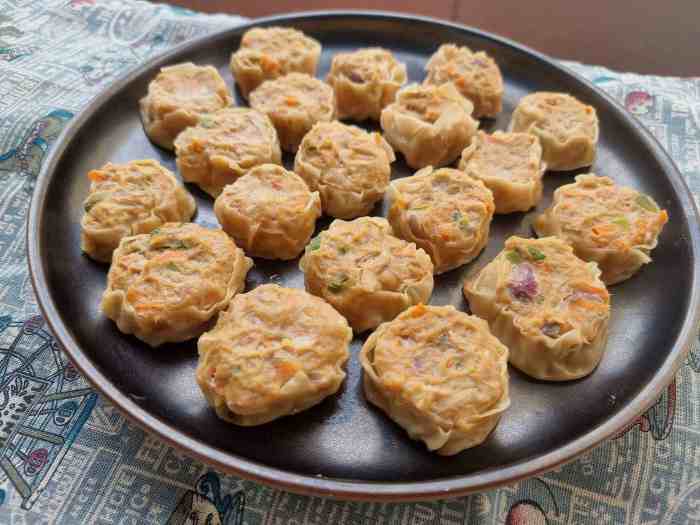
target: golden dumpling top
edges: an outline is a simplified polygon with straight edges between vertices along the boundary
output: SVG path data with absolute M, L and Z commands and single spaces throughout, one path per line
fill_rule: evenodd
M 293 28 L 275 27 L 258 27 L 246 31 L 242 37 L 239 49 L 232 55 L 232 66 L 243 68 L 257 68 L 265 78 L 275 78 L 291 72 L 299 71 L 313 73 L 313 71 L 306 71 L 305 63 L 310 57 L 314 57 L 314 67 L 322 48 L 318 41 Z
M 357 334 L 391 319 L 411 305 L 429 301 L 434 286 L 433 265 L 429 256 L 415 245 L 393 236 L 391 227 L 385 218 L 363 217 L 350 221 L 336 220 L 307 245 L 305 252 L 300 261 L 300 267 L 304 273 L 305 288 L 311 293 L 324 298 L 345 317 Z
M 139 101 L 140 112 L 144 130 L 151 141 L 166 149 L 172 149 L 174 139 L 185 129 L 196 124 L 200 116 L 229 106 L 233 103 L 226 84 L 213 66 L 198 66 L 191 63 L 184 63 L 163 68 L 153 81 L 149 83 L 147 95 Z
M 232 184 L 227 186 L 215 202 L 214 211 L 223 229 L 251 256 L 285 260 L 295 258 L 304 248 L 313 233 L 316 219 L 321 215 L 321 202 L 317 192 L 311 192 L 306 184 L 298 175 L 274 164 L 265 164 L 253 168 Z
M 389 82 L 400 84 L 404 83 L 406 79 L 406 67 L 396 60 L 390 51 L 376 47 L 372 47 L 345 53 L 338 53 L 333 58 L 328 78 L 328 82 L 332 85 L 338 78 L 342 77 L 353 83 L 362 85 Z
M 290 73 L 284 76 L 271 80 L 265 81 L 250 94 L 250 106 L 268 115 L 276 128 L 282 149 L 291 152 L 296 152 L 305 134 L 309 132 L 315 123 L 333 120 L 336 110 L 333 89 L 327 84 L 309 75 L 300 73 Z
M 189 308 L 199 312 L 207 312 L 220 306 L 223 301 L 227 302 L 237 289 L 238 273 L 242 267 L 246 272 L 253 264 L 223 231 L 206 228 L 190 223 L 168 223 L 148 234 L 125 238 L 116 252 L 109 272 L 107 293 L 123 292 L 126 301 L 138 316 L 149 318 L 155 323 L 176 321 L 179 312 L 186 316 Z
M 158 222 L 153 229 L 169 219 L 168 215 L 182 215 L 169 220 L 181 219 L 186 220 L 190 218 L 195 208 L 194 199 L 177 181 L 171 172 L 153 160 L 138 160 L 123 164 L 107 164 L 101 168 L 89 171 L 88 176 L 91 182 L 90 191 L 84 203 L 85 214 L 82 221 L 83 227 L 100 229 L 117 228 L 123 231 L 123 235 L 134 233 L 145 233 L 138 230 L 138 223 L 155 216 Z M 167 217 L 159 217 L 162 208 L 164 213 Z
M 523 97 L 516 108 L 513 117 L 512 131 L 530 132 L 534 130 L 540 133 L 545 133 L 553 137 L 560 143 L 565 143 L 576 137 L 584 137 L 596 143 L 598 137 L 598 121 L 595 107 L 584 104 L 574 97 L 565 93 L 545 92 L 536 92 Z
M 401 313 L 395 320 L 380 326 L 370 361 L 382 387 L 422 412 L 430 412 L 446 429 L 471 426 L 478 419 L 497 407 L 508 391 L 507 378 L 507 349 L 490 332 L 486 322 L 457 310 L 451 306 L 432 306 L 416 305 Z
M 301 31 L 293 28 L 279 27 L 258 27 L 246 31 L 241 40 L 240 49 L 244 51 L 256 50 L 263 54 L 269 55 L 270 60 L 277 59 L 280 63 L 280 68 L 284 70 L 284 64 L 290 62 L 303 51 L 310 52 L 320 49 L 320 44 L 314 39 L 306 35 Z
M 469 175 L 487 181 L 491 179 L 507 181 L 518 184 L 529 184 L 535 179 L 541 178 L 543 172 L 541 164 L 542 149 L 537 138 L 533 135 L 525 133 L 506 133 L 498 131 L 490 135 L 480 131 L 474 139 L 471 147 L 466 149 L 460 163 L 460 169 L 464 171 Z
M 467 99 L 459 95 L 456 90 L 440 86 L 412 84 L 398 92 L 396 102 L 391 106 L 391 110 L 416 119 L 430 125 L 436 124 L 437 120 L 450 118 L 456 113 L 471 116 L 473 109 L 473 104 Z
M 221 313 L 215 327 L 201 336 L 198 343 L 200 362 L 197 371 L 198 382 L 208 395 L 222 398 L 229 412 L 228 419 L 241 423 L 256 424 L 280 416 L 274 410 L 288 399 L 296 400 L 296 408 L 303 408 L 308 397 L 318 403 L 317 394 L 327 395 L 329 389 L 335 391 L 345 376 L 343 367 L 349 356 L 348 346 L 352 338 L 352 332 L 344 318 L 324 301 L 302 290 L 285 288 L 272 284 L 264 284 L 247 293 L 235 296 L 227 310 Z
M 338 121 L 317 123 L 304 138 L 297 154 L 295 166 L 309 164 L 318 170 L 318 180 L 307 180 L 314 189 L 322 186 L 330 190 L 350 191 L 359 193 L 370 192 L 382 194 L 388 185 L 391 173 L 390 164 L 395 158 L 393 151 L 379 133 L 370 133 L 358 127 L 344 124 Z
M 275 130 L 267 116 L 255 110 L 241 107 L 232 107 L 208 114 L 200 118 L 198 125 L 189 128 L 179 135 L 175 142 L 176 152 L 179 156 L 185 153 L 197 153 L 223 157 L 240 169 L 250 168 L 257 159 L 276 158 L 281 156 Z
M 528 336 L 545 336 L 554 340 L 572 330 L 579 330 L 585 341 L 593 341 L 609 316 L 610 298 L 608 291 L 599 277 L 600 271 L 595 263 L 587 263 L 575 256 L 571 247 L 563 241 L 554 237 L 531 239 L 512 237 L 506 241 L 504 250 L 491 263 L 499 266 L 496 299 L 498 306 L 512 313 L 515 317 L 514 323 L 522 333 Z
M 327 82 L 334 87 L 339 118 L 349 118 L 363 121 L 367 118 L 378 119 L 383 108 L 392 102 L 398 89 L 406 82 L 407 78 L 405 65 L 397 61 L 390 51 L 377 47 L 361 49 L 351 52 L 336 54 L 333 58 L 330 71 L 327 77 Z
M 386 219 L 374 217 L 364 217 L 351 221 L 335 220 L 328 229 L 324 231 L 308 245 L 301 263 L 303 270 L 307 266 L 313 265 L 317 273 L 325 277 L 327 290 L 332 295 L 341 296 L 356 287 L 374 290 L 405 292 L 413 285 L 425 279 L 426 274 L 432 274 L 432 263 L 426 253 L 413 244 L 394 237 L 391 228 Z
M 162 68 L 153 81 L 149 84 L 148 93 L 142 104 L 146 105 L 149 115 L 159 118 L 170 112 L 180 110 L 193 112 L 199 114 L 211 112 L 230 105 L 233 101 L 222 78 L 213 66 L 199 66 L 189 62 Z
M 250 218 L 261 225 L 291 219 L 306 212 L 317 204 L 317 200 L 302 179 L 293 172 L 285 170 L 282 166 L 271 164 L 263 164 L 250 170 L 233 184 L 226 187 L 217 201 L 227 208 Z
M 445 243 L 460 244 L 474 242 L 482 236 L 484 222 L 490 222 L 494 209 L 493 196 L 482 182 L 467 175 L 461 171 L 450 168 L 434 169 L 427 167 L 410 177 L 401 178 L 392 183 L 392 210 L 408 215 L 409 226 L 423 237 L 435 237 Z
M 492 117 L 498 114 L 502 108 L 501 99 L 504 91 L 502 76 L 497 64 L 489 55 L 482 51 L 474 52 L 467 47 L 459 47 L 453 44 L 444 44 L 432 56 L 426 66 L 427 76 L 424 83 L 431 85 L 454 84 L 460 92 L 474 103 L 474 113 L 476 117 L 487 116 Z
M 291 73 L 274 80 L 266 81 L 251 94 L 250 101 L 252 107 L 271 116 L 275 121 L 275 116 L 284 116 L 288 118 L 298 117 L 303 122 L 309 121 L 309 126 L 318 121 L 330 121 L 334 114 L 333 92 L 330 86 L 315 78 L 301 73 Z
M 380 121 L 382 128 L 389 143 L 404 155 L 407 164 L 413 168 L 436 167 L 451 164 L 470 143 L 478 128 L 479 123 L 472 116 L 473 104 L 459 93 L 453 84 L 448 83 L 439 86 L 411 84 L 398 91 L 395 101 L 382 110 Z
M 595 248 L 605 250 L 626 251 L 638 246 L 649 247 L 655 246 L 657 237 L 668 220 L 667 211 L 661 210 L 652 198 L 632 188 L 616 185 L 611 178 L 591 174 L 577 175 L 575 183 L 560 186 L 555 192 L 553 206 L 548 212 L 548 221 L 556 221 L 560 236 L 580 247 Z M 542 215 L 535 223 L 535 229 L 545 219 Z

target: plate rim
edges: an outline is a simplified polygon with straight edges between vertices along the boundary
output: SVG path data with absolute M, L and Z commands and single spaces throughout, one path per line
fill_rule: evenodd
M 215 31 L 178 45 L 164 53 L 155 56 L 120 76 L 88 102 L 63 130 L 50 149 L 37 178 L 28 214 L 26 237 L 29 273 L 39 308 L 50 329 L 74 364 L 88 381 L 132 422 L 176 448 L 206 464 L 240 477 L 299 494 L 365 501 L 417 501 L 460 496 L 509 484 L 549 471 L 571 461 L 617 433 L 652 405 L 671 381 L 684 361 L 700 327 L 700 215 L 697 204 L 688 185 L 670 156 L 653 135 L 632 115 L 626 112 L 616 100 L 579 74 L 544 54 L 509 39 L 468 26 L 431 17 L 387 11 L 365 10 L 314 10 L 264 17 Z M 650 381 L 620 411 L 586 433 L 563 446 L 531 459 L 526 459 L 505 466 L 437 480 L 404 482 L 358 481 L 298 474 L 262 464 L 203 443 L 142 408 L 98 369 L 72 336 L 49 292 L 45 266 L 46 257 L 41 248 L 41 228 L 48 187 L 56 173 L 56 168 L 73 137 L 90 117 L 124 87 L 145 71 L 159 64 L 165 65 L 184 51 L 202 46 L 207 42 L 265 24 L 292 23 L 297 20 L 344 18 L 349 17 L 423 23 L 468 33 L 527 54 L 572 77 L 606 99 L 617 116 L 628 124 L 660 164 L 684 210 L 689 229 L 690 256 L 693 267 L 688 308 L 676 341 L 663 364 Z

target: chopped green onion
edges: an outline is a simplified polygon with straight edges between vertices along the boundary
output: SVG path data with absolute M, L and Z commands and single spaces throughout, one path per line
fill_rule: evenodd
M 400 291 L 405 294 L 408 295 L 412 302 L 415 303 L 420 302 L 420 292 L 415 285 L 406 284 L 401 286 Z
M 532 247 L 528 247 L 528 252 L 533 260 L 538 261 L 545 260 L 546 256 L 543 252 L 536 248 L 531 246 Z
M 329 292 L 330 291 L 333 293 L 340 293 L 342 290 L 343 286 L 341 283 L 333 282 L 328 285 Z
M 90 194 L 87 198 L 84 203 L 84 208 L 85 212 L 89 212 L 94 206 L 103 200 L 108 197 L 108 192 L 101 191 Z
M 125 247 L 130 251 L 126 253 L 141 253 L 143 250 L 139 243 L 139 241 L 135 239 L 136 240 L 128 241 L 125 245 Z
M 202 127 L 207 128 L 211 128 L 215 127 L 216 123 L 215 122 L 212 118 L 206 117 L 202 117 L 201 119 L 200 117 L 199 125 Z
M 630 228 L 630 224 L 627 218 L 621 216 L 616 218 L 612 220 L 612 223 L 617 225 L 625 229 L 629 229 Z
M 190 246 L 186 243 L 183 241 L 179 239 L 175 239 L 167 246 L 164 247 L 167 249 L 175 249 L 179 250 L 184 249 L 188 249 Z
M 321 240 L 320 235 L 315 237 L 314 237 L 309 244 L 308 247 L 309 250 L 314 251 L 319 249 L 321 245 Z
M 510 250 L 506 252 L 506 256 L 507 260 L 513 264 L 520 264 L 523 260 L 523 259 L 520 253 L 516 250 Z
M 179 267 L 173 262 L 168 262 L 166 266 L 166 268 L 170 270 L 175 272 L 179 272 Z
M 659 209 L 655 202 L 648 196 L 644 194 L 639 194 L 636 199 L 636 203 L 642 208 L 648 211 L 653 212 L 658 212 Z
M 184 241 L 180 239 L 166 239 L 164 244 L 160 244 L 153 249 L 162 250 L 182 250 L 192 248 L 189 244 Z M 160 233 L 158 229 L 151 232 L 151 236 Z
M 472 228 L 469 222 L 469 218 L 464 217 L 460 211 L 454 211 L 451 218 L 455 221 L 462 232 L 468 235 L 468 234 L 472 233 Z
M 328 288 L 330 292 L 335 293 L 340 293 L 349 279 L 348 276 L 343 274 L 339 276 L 333 281 L 328 284 Z

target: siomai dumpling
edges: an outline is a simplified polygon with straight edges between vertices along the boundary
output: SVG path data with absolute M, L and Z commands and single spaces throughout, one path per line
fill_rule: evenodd
M 462 153 L 459 168 L 470 176 L 481 180 L 492 191 L 495 204 L 495 213 L 502 214 L 520 211 L 526 211 L 537 205 L 541 198 L 543 188 L 542 179 L 547 166 L 542 160 L 542 149 L 536 136 L 525 133 L 507 133 L 496 131 L 492 136 L 480 131 L 470 145 Z
M 321 52 L 321 46 L 318 41 L 293 28 L 273 27 L 259 28 L 251 28 L 243 35 L 239 49 L 231 55 L 230 68 L 243 96 L 247 98 L 251 92 L 266 80 L 270 80 L 294 72 L 315 75 Z
M 338 391 L 346 375 L 343 368 L 349 357 L 348 347 L 353 334 L 344 318 L 324 301 L 302 290 L 285 288 L 272 284 L 264 284 L 247 293 L 235 296 L 228 309 L 220 314 L 216 326 L 201 336 L 198 341 L 199 361 L 196 373 L 196 379 L 207 400 L 220 418 L 235 424 L 246 426 L 258 425 L 305 410 Z
M 173 142 L 179 133 L 190 126 L 196 125 L 202 115 L 230 106 L 233 102 L 225 82 L 213 66 L 199 66 L 189 62 L 162 68 L 157 76 L 149 83 L 147 95 L 140 100 L 140 109 L 143 126 L 148 137 L 156 144 L 166 149 L 173 150 Z
M 391 164 L 395 159 L 394 152 L 379 133 L 370 133 L 360 128 L 335 121 L 317 123 L 303 139 L 295 158 L 295 172 L 304 179 L 311 189 L 319 192 L 325 213 L 334 217 L 348 219 L 368 214 L 377 202 L 381 200 L 390 181 Z
M 591 374 L 602 358 L 607 337 L 610 314 L 610 296 L 600 276 L 600 271 L 596 263 L 587 263 L 575 256 L 571 247 L 556 237 L 533 239 L 511 237 L 506 241 L 504 250 L 475 276 L 465 282 L 464 291 L 472 312 L 489 323 L 492 333 L 510 349 L 509 360 L 512 365 L 536 379 L 552 381 L 560 381 L 576 379 Z
M 412 176 L 392 181 L 388 194 L 391 204 L 388 215 L 388 220 L 397 236 L 422 248 L 430 255 L 434 265 L 434 272 L 438 274 L 458 267 L 474 259 L 484 248 L 488 239 L 490 226 L 494 211 L 493 194 L 480 180 L 470 177 L 461 171 L 449 168 L 434 169 L 428 166 Z
M 596 262 L 602 273 L 601 279 L 608 285 L 618 283 L 632 276 L 645 264 L 651 262 L 650 252 L 656 247 L 660 233 L 668 220 L 667 212 L 661 209 L 652 198 L 629 187 L 616 185 L 610 178 L 588 174 L 577 175 L 574 183 L 562 186 L 555 190 L 552 205 L 536 219 L 533 226 L 539 236 L 557 236 L 571 245 L 577 256 L 584 260 Z
M 194 199 L 171 172 L 154 160 L 137 160 L 122 164 L 108 164 L 87 174 L 91 182 L 89 193 L 84 202 L 84 214 L 81 220 L 81 249 L 93 259 L 102 262 L 110 262 L 114 251 L 124 237 L 137 234 L 148 233 L 168 222 L 180 222 L 189 221 L 195 212 L 196 207 Z
M 169 342 L 180 342 L 196 337 L 206 330 L 218 312 L 227 307 L 232 297 L 244 288 L 246 275 L 253 264 L 223 231 L 205 228 L 191 223 L 168 223 L 149 233 L 123 238 L 114 255 L 107 279 L 107 288 L 102 297 L 101 308 L 105 315 L 114 321 L 121 332 L 134 335 L 153 347 Z
M 359 121 L 368 119 L 379 120 L 382 109 L 394 100 L 396 93 L 407 80 L 406 66 L 396 60 L 392 53 L 385 49 L 375 47 L 362 49 L 352 52 L 336 54 L 332 59 L 331 68 L 326 80 L 334 89 L 337 108 L 338 118 Z
M 307 291 L 324 299 L 345 317 L 356 333 L 363 332 L 393 318 L 411 305 L 428 302 L 433 290 L 433 265 L 428 255 L 421 249 L 392 235 L 391 227 L 385 218 L 363 217 L 351 221 L 335 220 L 328 228 L 311 241 L 300 261 L 300 267 L 304 273 L 305 284 Z
M 363 368 L 363 384 L 366 398 L 385 412 L 389 417 L 406 430 L 411 438 L 424 441 L 428 449 L 442 455 L 453 455 L 484 442 L 510 404 L 507 367 L 508 349 L 491 334 L 485 321 L 457 310 L 452 306 L 432 306 L 416 305 L 405 311 L 392 321 L 382 324 L 367 340 L 360 353 L 360 361 Z
M 396 100 L 382 111 L 380 122 L 386 139 L 394 148 L 403 154 L 408 165 L 417 169 L 429 166 L 439 167 L 452 163 L 469 144 L 476 133 L 479 124 L 472 116 L 473 107 L 470 101 L 459 94 L 453 85 L 429 86 L 413 84 L 399 90 Z
M 423 83 L 430 85 L 442 85 L 446 83 L 453 83 L 462 95 L 469 99 L 474 104 L 474 114 L 475 118 L 488 117 L 496 117 L 502 109 L 503 85 L 502 75 L 497 64 L 489 55 L 482 51 L 474 52 L 467 47 L 459 47 L 453 44 L 446 44 L 441 46 L 431 57 L 426 66 L 427 76 Z
M 279 166 L 271 164 L 265 164 L 252 169 L 232 184 L 225 187 L 223 193 L 215 200 L 214 211 L 222 227 L 248 255 L 262 258 L 287 260 L 295 258 L 304 248 L 313 234 L 316 220 L 321 214 L 321 202 L 317 192 L 311 192 L 306 184 L 298 175 Z
M 291 73 L 275 80 L 266 81 L 253 91 L 250 96 L 250 105 L 255 109 L 269 116 L 275 127 L 283 150 L 294 153 L 298 147 L 303 138 L 317 122 L 329 122 L 335 118 L 335 106 L 333 90 L 329 85 L 309 75 L 298 73 Z
M 549 171 L 564 171 L 589 166 L 594 162 L 599 132 L 598 120 L 595 108 L 585 104 L 569 94 L 548 92 L 537 92 L 528 95 L 521 99 L 513 113 L 508 131 L 529 133 L 539 138 L 543 151 L 543 159 Z
M 197 125 L 189 128 L 179 135 L 175 141 L 176 163 L 184 180 L 198 185 L 213 197 L 217 197 L 225 186 L 233 182 L 253 167 L 266 163 L 281 164 L 281 150 L 276 131 L 270 120 L 266 115 L 248 108 L 228 108 L 203 116 Z

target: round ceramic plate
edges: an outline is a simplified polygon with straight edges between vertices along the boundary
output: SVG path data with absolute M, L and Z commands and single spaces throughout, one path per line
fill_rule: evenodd
M 561 465 L 618 431 L 654 401 L 680 365 L 697 326 L 700 234 L 695 204 L 677 169 L 648 132 L 613 101 L 581 78 L 542 55 L 493 35 L 435 20 L 380 13 L 335 13 L 302 14 L 265 19 L 190 42 L 126 75 L 93 100 L 62 134 L 41 172 L 31 209 L 28 231 L 29 258 L 36 294 L 46 318 L 75 364 L 102 393 L 131 418 L 175 446 L 223 470 L 297 492 L 357 499 L 424 499 L 461 494 L 507 483 Z M 500 64 L 505 80 L 504 110 L 497 119 L 481 122 L 486 131 L 505 129 L 517 101 L 529 92 L 543 90 L 568 92 L 598 109 L 601 131 L 594 171 L 649 194 L 669 212 L 670 219 L 653 254 L 655 260 L 634 277 L 612 289 L 613 306 L 607 350 L 601 364 L 588 378 L 564 383 L 537 382 L 511 368 L 511 406 L 484 444 L 449 458 L 432 454 L 363 398 L 357 355 L 364 338 L 354 338 L 347 379 L 340 392 L 308 411 L 254 428 L 235 427 L 217 418 L 195 384 L 196 341 L 153 349 L 130 336 L 122 335 L 98 308 L 108 268 L 81 255 L 79 223 L 88 186 L 87 171 L 105 163 L 153 158 L 175 171 L 174 155 L 151 144 L 143 133 L 137 104 L 160 67 L 183 61 L 215 65 L 233 89 L 228 65 L 230 53 L 238 48 L 242 33 L 251 26 L 292 25 L 319 40 L 324 47 L 317 76 L 325 78 L 332 56 L 340 51 L 376 45 L 390 49 L 407 67 L 411 82 L 423 80 L 426 61 L 440 44 L 452 42 L 489 53 Z M 510 234 L 530 236 L 532 218 L 549 204 L 554 188 L 570 182 L 579 171 L 546 174 L 544 197 L 537 210 L 494 218 L 488 247 L 473 263 L 438 277 L 431 303 L 467 308 L 461 289 L 463 279 L 495 257 Z M 270 280 L 291 287 L 304 288 L 297 262 L 279 263 L 258 260 L 247 278 L 247 291 Z M 210 198 L 196 187 L 188 187 L 198 201 L 197 223 L 217 227 Z M 401 158 L 393 165 L 393 179 L 412 174 Z M 317 228 L 325 229 L 330 221 L 323 218 Z M 375 215 L 385 215 L 385 207 L 377 206 Z

